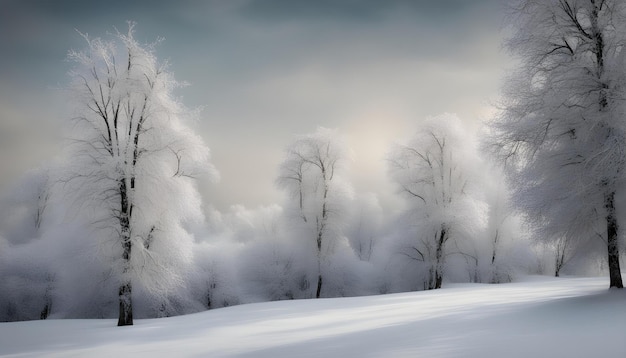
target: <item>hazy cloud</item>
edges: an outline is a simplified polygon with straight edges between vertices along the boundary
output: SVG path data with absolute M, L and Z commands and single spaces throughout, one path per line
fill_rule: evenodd
M 160 59 L 168 59 L 177 78 L 192 84 L 180 91 L 184 103 L 191 107 L 203 106 L 198 129 L 211 147 L 215 164 L 221 172 L 222 181 L 218 184 L 200 183 L 205 200 L 220 208 L 239 203 L 248 205 L 267 204 L 280 200 L 273 183 L 284 146 L 297 134 L 312 132 L 317 126 L 336 127 L 347 136 L 354 150 L 353 179 L 357 190 L 380 192 L 385 197 L 391 194 L 383 160 L 389 142 L 409 136 L 417 120 L 443 112 L 457 112 L 460 117 L 475 121 L 487 112 L 489 99 L 497 94 L 501 66 L 506 59 L 499 53 L 498 0 L 468 1 L 330 1 L 246 0 L 198 2 L 132 1 L 85 2 L 81 1 L 3 1 L 0 22 L 0 92 L 6 100 L 0 103 L 1 137 L 20 138 L 0 144 L 10 155 L 1 156 L 0 190 L 22 170 L 45 159 L 50 141 L 32 140 L 42 116 L 60 121 L 66 114 L 50 88 L 65 84 L 69 64 L 62 60 L 69 49 L 83 47 L 76 30 L 103 37 L 115 27 L 124 30 L 126 20 L 137 20 L 137 38 L 150 43 L 159 35 L 167 39 L 156 49 Z

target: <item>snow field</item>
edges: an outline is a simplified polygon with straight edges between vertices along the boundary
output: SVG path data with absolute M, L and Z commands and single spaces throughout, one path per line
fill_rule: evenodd
M 190 315 L 159 319 L 137 320 L 133 327 L 115 327 L 115 320 L 58 320 L 0 323 L 0 355 L 10 357 L 303 357 L 610 357 L 626 358 L 626 292 L 622 290 L 608 290 L 607 278 L 546 278 L 530 277 L 521 282 L 497 285 L 464 284 L 447 286 L 440 290 L 352 298 L 282 301 L 236 306 Z

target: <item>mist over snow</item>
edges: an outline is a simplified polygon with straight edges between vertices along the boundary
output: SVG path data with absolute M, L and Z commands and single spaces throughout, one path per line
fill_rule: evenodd
M 616 0 L 416 1 L 403 0 L 354 2 L 277 0 L 187 1 L 147 1 L 92 3 L 0 0 L 0 263 L 0 356 L 108 356 L 115 355 L 261 357 L 332 355 L 349 357 L 626 356 L 622 270 L 625 261 L 626 143 L 626 5 Z

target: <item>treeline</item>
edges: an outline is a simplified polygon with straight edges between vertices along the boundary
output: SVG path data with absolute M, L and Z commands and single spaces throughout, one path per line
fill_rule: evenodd
M 203 205 L 195 181 L 219 177 L 203 141 L 190 128 L 192 114 L 172 94 L 178 85 L 166 65 L 157 61 L 153 45 L 141 45 L 134 39 L 132 23 L 127 34 L 116 33 L 110 40 L 85 37 L 86 49 L 68 54 L 74 65 L 68 90 L 76 114 L 66 122 L 67 144 L 63 156 L 30 173 L 0 201 L 0 321 L 54 318 L 118 318 L 118 325 L 131 325 L 134 317 L 162 317 L 257 301 L 366 295 L 441 288 L 447 282 L 503 283 L 520 274 L 609 273 L 610 287 L 622 288 L 619 260 L 624 251 L 621 206 L 626 168 L 625 144 L 626 72 L 624 49 L 626 5 L 616 1 L 521 1 L 511 16 L 514 33 L 506 46 L 520 61 L 519 69 L 508 76 L 499 113 L 477 135 L 452 113 L 416 121 L 415 136 L 388 149 L 387 158 L 388 177 L 404 200 L 404 207 L 391 211 L 380 206 L 375 193 L 355 193 L 348 180 L 351 153 L 338 131 L 324 128 L 295 138 L 285 151 L 275 182 L 285 193 L 284 203 L 253 209 L 237 206 L 224 213 Z
M 285 203 L 253 209 L 235 205 L 227 213 L 208 208 L 205 219 L 198 194 L 191 187 L 185 192 L 158 192 L 136 201 L 136 206 L 167 207 L 152 226 L 133 236 L 134 260 L 129 273 L 135 317 L 158 317 L 176 315 L 244 303 L 262 301 L 380 294 L 439 288 L 443 282 L 501 283 L 510 281 L 516 274 L 539 273 L 552 274 L 575 255 L 571 248 L 536 243 L 523 234 L 520 218 L 508 205 L 503 175 L 480 159 L 474 136 L 455 115 L 442 115 L 422 122 L 412 140 L 389 148 L 388 161 L 389 175 L 407 204 L 401 211 L 385 212 L 374 193 L 355 193 L 347 180 L 351 153 L 337 131 L 321 128 L 314 133 L 296 138 L 285 150 L 284 161 L 277 170 L 276 184 L 285 191 Z M 2 248 L 0 252 L 0 318 L 4 321 L 56 318 L 112 318 L 119 314 L 119 289 L 124 263 L 116 211 L 106 207 L 106 196 L 82 198 L 86 194 L 67 182 L 69 162 L 61 160 L 27 174 L 16 189 L 2 200 Z M 602 271 L 604 257 L 598 256 L 569 267 L 577 273 Z M 180 220 L 178 231 L 166 232 L 163 226 L 173 220 Z

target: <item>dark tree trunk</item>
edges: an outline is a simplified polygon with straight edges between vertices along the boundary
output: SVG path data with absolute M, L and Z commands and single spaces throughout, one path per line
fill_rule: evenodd
M 322 282 L 321 263 L 321 258 L 322 236 L 322 232 L 323 228 L 321 228 L 318 232 L 317 243 L 317 247 L 318 253 L 317 251 L 318 271 L 318 279 L 316 293 L 316 298 L 320 298 L 322 286 Z
M 119 296 L 119 311 L 118 326 L 133 325 L 132 289 L 131 280 L 127 276 L 130 264 L 131 244 L 130 240 L 128 239 L 123 243 L 124 251 L 123 256 L 125 268 L 123 273 L 124 277 L 124 282 L 120 285 L 118 294 Z
M 316 298 L 320 298 L 321 297 L 322 281 L 322 276 L 320 273 L 318 276 L 318 280 L 316 294 Z
M 566 251 L 565 244 L 566 244 L 564 241 L 563 245 L 564 245 L 561 249 L 560 244 L 557 248 L 556 258 L 555 263 L 555 277 L 560 277 L 560 272 L 563 267 L 565 263 L 565 254 L 566 256 L 565 249 Z M 566 239 L 564 238 L 564 240 L 568 240 Z
M 47 284 L 46 289 L 44 295 L 44 306 L 41 312 L 40 313 L 40 319 L 43 320 L 47 319 L 51 313 L 52 305 L 52 298 L 53 282 L 54 280 L 52 275 L 48 274 L 46 278 Z
M 447 239 L 447 231 L 445 225 L 442 225 L 441 231 L 437 242 L 436 255 L 436 265 L 434 275 L 435 275 L 434 280 L 434 289 L 438 289 L 442 287 L 443 265 L 443 259 L 444 261 L 443 252 L 443 248 Z
M 130 282 L 126 282 L 126 283 L 120 286 L 119 293 L 119 311 L 118 326 L 134 325 L 133 324 L 132 299 L 131 293 L 132 287 Z
M 500 230 L 496 229 L 492 248 L 491 269 L 491 277 L 490 281 L 492 284 L 499 283 L 500 281 L 495 263 L 497 252 L 497 248 L 499 237 L 499 231 Z
M 128 239 L 124 244 L 124 251 L 123 256 L 125 268 L 123 273 L 124 277 L 124 282 L 120 285 L 119 292 L 119 311 L 118 326 L 133 325 L 133 316 L 132 293 L 132 287 L 130 279 L 127 276 L 129 269 L 130 263 L 131 243 Z
M 51 306 L 49 302 L 47 300 L 40 314 L 40 319 L 43 320 L 47 319 L 50 314 L 51 308 Z
M 429 270 L 428 290 L 437 289 L 442 288 L 443 270 L 443 246 L 447 238 L 447 232 L 443 224 L 436 242 L 435 262 L 431 266 Z
M 608 261 L 610 280 L 610 288 L 623 288 L 623 284 L 621 275 L 619 259 L 618 238 L 618 225 L 615 214 L 614 200 L 615 192 L 612 192 L 606 195 L 605 200 L 605 206 L 607 210 L 607 215 L 606 219 L 607 223 L 607 235 L 608 257 Z
M 120 285 L 118 293 L 119 297 L 119 311 L 118 326 L 133 325 L 132 292 L 132 287 L 130 279 L 127 275 L 129 274 L 130 268 L 131 253 L 132 247 L 130 228 L 130 212 L 132 208 L 129 204 L 126 182 L 123 178 L 119 184 L 121 207 L 119 219 L 121 230 L 121 242 L 123 250 L 122 256 L 123 260 L 123 280 Z
M 442 274 L 440 270 L 438 268 L 435 274 L 435 284 L 434 289 L 440 289 L 442 286 Z
M 497 252 L 497 248 L 499 237 L 499 230 L 496 229 L 493 243 L 492 252 L 491 264 L 494 265 L 495 263 L 496 256 Z
M 316 293 L 316 298 L 320 298 L 322 286 L 321 260 L 322 235 L 323 228 L 324 227 L 320 228 L 318 232 L 317 243 L 317 250 L 318 272 L 318 279 Z
M 322 258 L 322 247 L 323 235 L 326 224 L 328 213 L 326 203 L 328 191 L 328 185 L 326 182 L 326 172 L 322 166 L 322 174 L 324 178 L 325 184 L 323 198 L 322 211 L 321 222 L 318 223 L 318 233 L 316 242 L 317 244 L 318 276 L 318 280 L 316 292 L 316 298 L 321 298 L 322 282 L 321 260 Z

